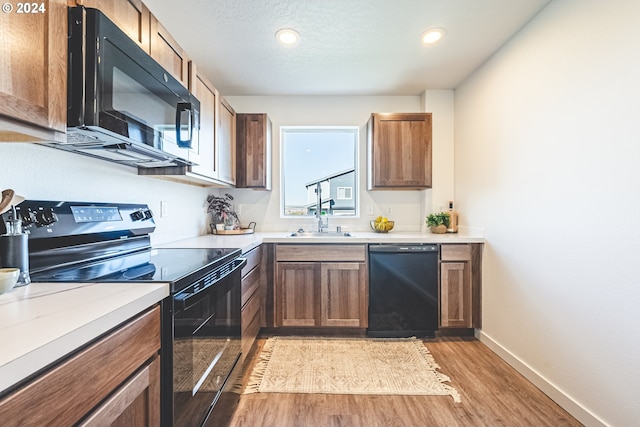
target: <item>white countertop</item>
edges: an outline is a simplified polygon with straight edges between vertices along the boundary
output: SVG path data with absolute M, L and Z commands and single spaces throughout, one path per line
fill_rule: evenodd
M 382 233 L 354 231 L 351 237 L 287 237 L 292 231 L 270 232 L 257 232 L 253 234 L 241 235 L 205 235 L 164 244 L 160 247 L 173 247 L 178 248 L 182 247 L 213 248 L 217 247 L 240 248 L 245 252 L 263 243 L 282 243 L 301 244 L 334 243 L 351 244 L 356 243 L 360 244 L 379 243 L 485 243 L 484 235 L 480 232 L 462 230 L 458 233 L 444 234 L 439 234 L 416 232 L 396 232 Z
M 75 283 L 34 283 L 0 296 L 0 392 L 6 389 L 35 373 L 151 306 L 169 295 L 169 285 L 165 283 Z M 379 233 L 354 231 L 352 237 L 288 237 L 291 231 L 273 232 L 260 232 L 244 235 L 205 235 L 164 244 L 159 247 L 212 248 L 220 247 L 239 248 L 246 252 L 263 243 L 284 243 L 301 244 L 324 243 L 362 244 L 373 243 L 484 243 L 483 233 L 462 231 L 454 234 L 438 234 L 415 232 L 399 232 Z
M 86 283 L 33 283 L 27 286 L 16 288 L 11 292 L 0 295 L 0 391 L 4 390 L 52 363 L 156 303 L 169 295 L 169 285 L 165 283 L 134 283 L 118 284 L 102 283 L 98 284 Z

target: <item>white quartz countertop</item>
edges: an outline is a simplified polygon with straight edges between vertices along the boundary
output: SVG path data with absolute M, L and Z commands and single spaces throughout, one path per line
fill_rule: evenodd
M 96 283 L 33 283 L 0 296 L 0 392 L 35 373 L 151 306 L 169 295 L 169 285 L 165 283 Z
M 378 233 L 366 231 L 353 231 L 351 237 L 289 237 L 290 231 L 282 231 L 278 232 L 257 232 L 253 234 L 239 235 L 205 235 L 164 244 L 160 247 L 189 248 L 195 247 L 200 248 L 239 248 L 246 252 L 263 243 L 315 244 L 320 243 L 360 244 L 383 243 L 466 243 L 484 243 L 484 236 L 481 232 L 465 231 L 448 234 L 439 234 L 416 232 L 400 232 Z

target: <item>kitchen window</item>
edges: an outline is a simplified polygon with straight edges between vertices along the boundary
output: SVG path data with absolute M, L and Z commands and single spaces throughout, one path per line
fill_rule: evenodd
M 357 216 L 357 152 L 359 133 L 359 127 L 312 127 L 282 126 L 281 131 L 281 212 L 283 217 L 314 217 L 318 208 L 317 189 L 321 190 L 320 210 L 323 214 L 329 216 Z

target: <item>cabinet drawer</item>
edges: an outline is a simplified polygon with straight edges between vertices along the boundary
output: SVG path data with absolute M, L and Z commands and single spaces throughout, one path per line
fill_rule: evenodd
M 366 258 L 366 252 L 365 245 L 359 245 L 339 244 L 335 245 L 319 244 L 310 244 L 306 245 L 276 245 L 276 261 L 351 261 L 364 262 Z
M 75 424 L 120 385 L 160 349 L 160 311 L 158 306 L 150 310 L 53 368 L 22 388 L 0 400 L 0 420 L 11 420 L 17 425 L 51 426 Z
M 243 307 L 251 297 L 258 289 L 260 284 L 260 268 L 254 268 L 251 272 L 242 279 L 241 286 L 241 306 Z
M 261 316 L 260 317 L 261 297 L 260 292 L 256 292 L 251 297 L 242 310 L 241 316 L 242 320 L 241 347 L 243 356 L 246 357 L 254 342 L 257 336 L 261 326 L 260 322 Z
M 242 269 L 241 275 L 244 277 L 253 269 L 260 264 L 261 260 L 261 255 L 262 253 L 261 246 L 259 246 L 242 255 L 244 257 L 247 259 L 247 263 Z
M 445 245 L 441 245 L 441 261 L 471 261 L 471 245 L 467 244 L 447 244 Z

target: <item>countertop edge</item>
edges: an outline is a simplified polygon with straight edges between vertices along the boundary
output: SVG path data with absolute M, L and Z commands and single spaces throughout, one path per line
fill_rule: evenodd
M 0 316 L 15 322 L 8 321 L 0 329 L 0 339 L 6 342 L 12 341 L 12 347 L 4 346 L 5 355 L 0 354 L 0 396 L 21 382 L 55 363 L 72 352 L 82 347 L 131 318 L 157 303 L 169 295 L 169 287 L 168 283 L 142 284 L 67 284 L 35 283 L 28 286 L 0 296 L 0 305 L 5 313 Z M 67 322 L 67 318 L 59 314 L 67 308 L 62 307 L 43 313 L 41 307 L 46 296 L 59 298 L 62 293 L 62 298 L 73 299 L 69 306 L 76 306 L 86 299 L 86 309 Z M 27 334 L 25 331 L 32 327 L 41 328 L 41 333 Z M 125 291 L 123 286 L 136 288 Z M 93 293 L 93 297 L 87 297 L 87 293 Z M 41 291 L 48 286 L 50 291 Z M 30 304 L 29 300 L 38 300 Z M 45 328 L 53 331 L 42 331 Z

